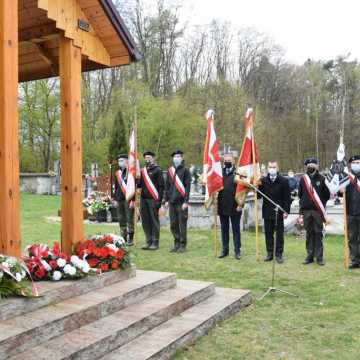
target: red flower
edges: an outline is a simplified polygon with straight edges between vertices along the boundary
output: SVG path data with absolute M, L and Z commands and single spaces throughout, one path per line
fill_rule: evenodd
M 34 272 L 35 279 L 39 280 L 43 279 L 46 273 L 45 268 L 43 267 L 38 267 L 38 268 L 35 272 L 35 274 Z
M 117 256 L 116 257 L 120 260 L 124 257 L 125 253 L 123 249 L 119 249 L 117 253 Z
M 67 262 L 70 261 L 70 257 L 64 253 L 62 251 L 59 255 L 59 257 L 67 261 Z
M 92 259 L 87 259 L 87 261 L 89 265 L 91 268 L 95 268 L 97 267 L 99 263 L 98 259 L 94 258 L 90 258 Z
M 57 269 L 58 265 L 57 266 L 57 261 L 55 260 L 51 260 L 50 259 L 49 264 L 53 270 Z
M 103 263 L 100 265 L 100 269 L 103 271 L 108 271 L 109 269 L 109 265 L 107 263 Z
M 55 257 L 58 257 L 60 252 L 60 250 L 58 242 L 54 242 L 53 247 L 51 251 Z
M 119 268 L 119 262 L 116 260 L 114 260 L 111 265 L 111 267 L 114 271 L 115 270 Z

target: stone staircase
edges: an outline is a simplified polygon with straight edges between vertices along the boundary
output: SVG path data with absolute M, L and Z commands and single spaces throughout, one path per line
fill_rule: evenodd
M 213 283 L 184 280 L 177 280 L 175 274 L 136 270 L 131 268 L 126 271 L 109 272 L 100 276 L 89 277 L 79 281 L 47 282 L 38 283 L 42 297 L 35 299 L 25 299 L 15 298 L 0 301 L 0 359 L 54 360 L 67 359 L 100 359 L 104 360 L 169 359 L 178 348 L 191 343 L 209 331 L 217 322 L 230 316 L 251 303 L 250 291 L 216 288 Z

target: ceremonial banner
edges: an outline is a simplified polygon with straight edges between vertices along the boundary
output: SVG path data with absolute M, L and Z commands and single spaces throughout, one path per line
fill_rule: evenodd
M 246 113 L 244 118 L 245 130 L 245 136 L 243 142 L 241 151 L 238 163 L 237 174 L 246 179 L 250 182 L 251 181 L 255 184 L 258 179 L 260 172 L 259 161 L 259 157 L 255 142 L 254 134 L 253 129 L 253 112 L 252 108 L 249 108 Z M 236 191 L 236 200 L 239 205 L 243 206 L 245 201 L 246 196 L 250 188 L 244 184 L 238 183 Z
M 212 202 L 214 194 L 219 191 L 223 188 L 223 184 L 222 169 L 220 158 L 218 151 L 218 142 L 215 131 L 214 126 L 214 111 L 209 109 L 206 114 L 207 124 L 207 133 L 204 151 L 203 166 L 203 181 L 205 185 L 206 189 L 205 202 L 205 207 L 209 207 Z
M 128 168 L 127 180 L 126 191 L 126 200 L 129 201 L 133 199 L 135 195 L 136 189 L 137 162 L 136 143 L 136 137 L 135 130 L 134 128 L 131 132 L 129 141 L 129 145 Z

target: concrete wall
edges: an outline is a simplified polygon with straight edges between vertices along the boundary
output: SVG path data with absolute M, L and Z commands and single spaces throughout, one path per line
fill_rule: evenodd
M 20 173 L 20 191 L 25 192 L 37 194 L 55 194 L 55 177 L 50 175 L 46 173 Z

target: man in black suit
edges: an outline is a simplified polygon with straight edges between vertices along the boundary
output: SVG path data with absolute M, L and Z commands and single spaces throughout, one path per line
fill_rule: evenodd
M 276 230 L 276 241 L 275 256 L 278 263 L 283 263 L 284 239 L 284 219 L 287 218 L 289 211 L 290 213 L 291 197 L 289 183 L 287 179 L 278 173 L 278 165 L 276 161 L 272 161 L 268 163 L 268 172 L 267 176 L 261 178 L 259 186 L 259 190 L 284 209 L 285 213 L 279 210 L 278 213 L 277 222 L 276 219 L 275 206 L 265 198 L 263 198 L 262 214 L 264 221 L 265 236 L 266 242 L 267 255 L 264 260 L 269 261 L 273 261 L 274 241 L 274 233 Z M 262 195 L 258 193 L 258 198 L 262 198 Z
M 233 236 L 235 259 L 240 260 L 241 239 L 240 230 L 240 222 L 242 211 L 241 207 L 237 205 L 235 199 L 236 187 L 236 183 L 234 182 L 235 172 L 234 160 L 232 154 L 226 154 L 224 157 L 223 178 L 224 184 L 223 189 L 219 192 L 218 199 L 218 214 L 220 218 L 222 242 L 222 253 L 219 257 L 220 259 L 229 255 L 229 226 L 231 221 Z

